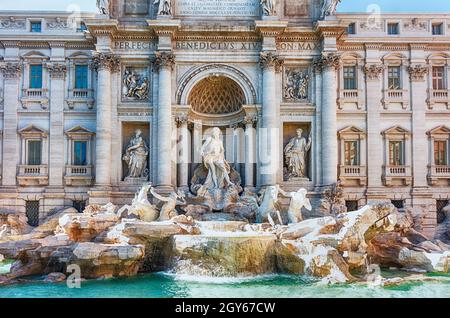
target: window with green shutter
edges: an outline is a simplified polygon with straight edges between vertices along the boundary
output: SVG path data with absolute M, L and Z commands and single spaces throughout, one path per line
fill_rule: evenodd
M 74 163 L 72 163 L 76 166 L 83 166 L 87 165 L 87 142 L 85 141 L 74 141 Z
M 32 89 L 42 89 L 43 77 L 43 70 L 42 65 L 30 65 L 30 83 L 29 88 Z
M 88 89 L 88 66 L 86 65 L 76 65 L 75 68 L 75 89 Z
M 28 143 L 28 157 L 27 159 L 28 165 L 41 165 L 42 159 L 42 142 L 39 140 L 29 140 Z

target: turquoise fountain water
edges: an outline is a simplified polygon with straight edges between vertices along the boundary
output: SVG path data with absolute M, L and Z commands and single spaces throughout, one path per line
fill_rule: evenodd
M 44 284 L 40 282 L 4 287 L 0 287 L 0 298 L 101 298 L 198 298 L 334 298 L 350 297 L 355 298 L 407 298 L 411 297 L 430 298 L 450 298 L 450 275 L 440 275 L 441 282 L 426 282 L 408 283 L 393 287 L 368 287 L 367 285 L 351 284 L 327 286 L 319 284 L 304 277 L 278 275 L 257 277 L 245 279 L 229 278 L 205 278 L 162 274 L 141 275 L 133 278 L 83 282 L 80 289 L 69 289 L 65 283 L 55 284 Z M 388 276 L 398 276 L 398 274 L 389 273 Z

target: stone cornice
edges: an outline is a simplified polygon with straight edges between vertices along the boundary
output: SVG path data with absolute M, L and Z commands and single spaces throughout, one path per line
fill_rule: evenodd
M 346 32 L 347 24 L 340 21 L 336 21 L 332 20 L 328 21 L 327 20 L 323 20 L 317 22 L 314 27 L 315 31 L 320 38 L 340 38 Z
M 118 21 L 113 19 L 107 19 L 109 20 L 101 19 L 86 19 L 85 23 L 90 33 L 91 34 L 95 37 L 100 36 L 106 36 L 113 37 L 118 31 Z
M 168 68 L 171 70 L 173 70 L 175 63 L 175 55 L 171 52 L 167 52 L 164 51 L 160 52 L 155 52 L 156 57 L 154 63 L 155 67 L 158 71 L 162 68 Z
M 277 21 L 270 20 L 264 21 L 266 20 L 257 20 L 259 21 L 255 21 L 255 28 L 258 33 L 263 37 L 277 37 L 283 33 L 287 27 L 288 25 L 288 21 L 281 21 L 275 20 Z
M 260 59 L 259 64 L 262 69 L 271 68 L 271 67 L 275 68 L 276 73 L 277 72 L 281 71 L 281 69 L 284 63 L 284 59 L 282 58 L 277 54 L 273 52 L 261 52 L 260 55 Z
M 180 28 L 181 24 L 181 20 L 167 19 L 169 20 L 163 19 L 161 20 L 147 20 L 148 25 L 150 29 L 154 31 L 154 32 L 158 37 L 162 36 L 173 37 Z
M 115 72 L 119 71 L 120 67 L 120 58 L 117 56 L 113 54 L 109 53 L 96 53 L 93 58 L 93 65 L 92 63 L 93 68 L 97 71 L 104 69 L 110 70 L 111 72 Z
M 22 69 L 22 63 L 18 62 L 1 62 L 0 65 L 0 70 L 2 71 L 4 78 L 11 78 L 11 79 L 20 77 Z

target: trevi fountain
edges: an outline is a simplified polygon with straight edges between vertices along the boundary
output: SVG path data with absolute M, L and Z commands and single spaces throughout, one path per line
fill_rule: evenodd
M 0 297 L 12 297 L 18 293 L 22 296 L 75 297 L 240 297 L 266 297 L 271 296 L 286 297 L 391 296 L 443 296 L 449 289 L 449 220 L 445 224 L 442 240 L 431 241 L 414 229 L 414 220 L 411 214 L 399 211 L 390 203 L 368 205 L 355 212 L 344 212 L 340 207 L 341 184 L 332 185 L 324 197 L 319 212 L 324 216 L 304 219 L 303 213 L 313 210 L 306 191 L 284 192 L 279 185 L 267 187 L 256 194 L 242 189 L 239 175 L 225 159 L 219 128 L 213 128 L 200 149 L 203 162 L 196 170 L 190 191 L 178 191 L 165 196 L 158 194 L 152 184 L 145 183 L 130 205 L 120 207 L 110 204 L 103 206 L 89 205 L 81 215 L 71 208 L 63 210 L 51 216 L 39 227 L 30 230 L 23 215 L 2 213 L 0 237 Z M 123 157 L 129 166 L 130 176 L 143 177 L 149 149 L 137 130 Z M 289 172 L 301 176 L 305 164 L 304 155 L 311 143 L 298 132 L 298 137 L 293 138 L 286 148 Z M 288 200 L 285 209 L 281 203 L 283 198 Z M 450 208 L 446 210 L 448 220 Z

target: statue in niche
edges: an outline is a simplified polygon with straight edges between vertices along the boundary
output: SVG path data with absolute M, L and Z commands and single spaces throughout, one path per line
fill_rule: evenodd
M 158 15 L 163 16 L 171 16 L 172 14 L 171 4 L 171 0 L 155 0 L 154 5 L 159 4 L 158 9 Z
M 201 149 L 201 155 L 205 166 L 208 170 L 208 175 L 204 185 L 207 189 L 219 189 L 234 186 L 230 179 L 229 175 L 231 171 L 229 163 L 225 159 L 225 153 L 223 143 L 220 137 L 221 133 L 220 129 L 216 127 L 212 131 L 211 136 L 207 137 Z
M 199 197 L 197 198 L 202 201 L 204 205 L 208 206 L 215 211 L 222 211 L 231 205 L 239 202 L 239 195 L 243 190 L 241 186 L 241 178 L 239 174 L 225 159 L 225 152 L 220 129 L 216 127 L 212 129 L 210 136 L 206 137 L 200 151 L 202 158 L 202 164 L 195 169 L 191 182 L 191 192 Z
M 145 141 L 142 136 L 142 132 L 139 128 L 135 133 L 135 137 L 132 139 L 127 147 L 123 160 L 127 163 L 128 167 L 128 174 L 127 178 L 148 178 L 147 160 L 149 152 L 149 149 Z
M 108 0 L 97 0 L 96 5 L 97 3 L 97 7 L 100 13 L 100 14 L 105 15 L 110 15 L 110 1 Z
M 327 17 L 328 16 L 334 16 L 336 13 L 337 7 L 341 0 L 323 0 L 321 18 L 323 19 Z
M 141 75 L 131 70 L 127 69 L 124 74 L 123 81 L 123 97 L 131 99 L 143 100 L 148 99 L 149 91 L 149 83 L 148 78 Z
M 290 141 L 284 149 L 286 164 L 288 171 L 287 179 L 294 178 L 307 178 L 306 171 L 306 160 L 308 151 L 311 149 L 312 139 L 311 133 L 307 141 L 303 136 L 303 129 L 297 129 L 297 136 L 291 139 Z
M 285 99 L 289 101 L 296 101 L 306 99 L 308 96 L 309 80 L 310 78 L 308 74 L 305 70 L 286 70 L 286 82 L 285 95 Z
M 265 16 L 271 16 L 275 15 L 275 1 L 277 0 L 261 0 L 261 3 L 260 1 L 262 8 L 264 17 Z

